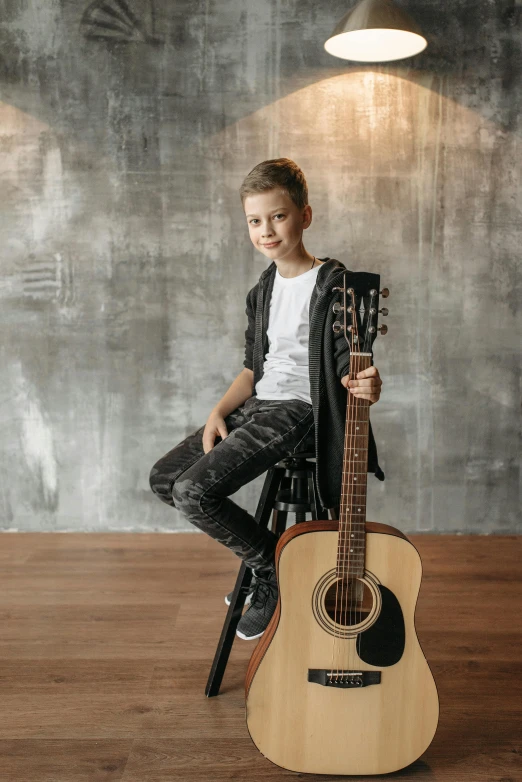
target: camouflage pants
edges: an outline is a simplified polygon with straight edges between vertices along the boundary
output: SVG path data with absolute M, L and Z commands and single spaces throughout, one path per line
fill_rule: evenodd
M 311 405 L 299 399 L 283 400 L 262 400 L 254 396 L 224 418 L 228 433 L 227 438 L 216 437 L 214 446 L 206 455 L 203 450 L 202 437 L 205 426 L 200 427 L 155 463 L 150 472 L 150 485 L 153 492 L 165 503 L 176 508 L 194 525 L 230 549 L 250 567 L 259 570 L 274 567 L 277 536 L 270 529 L 260 528 L 253 516 L 228 498 L 242 486 L 265 472 L 285 457 L 302 450 L 315 450 L 313 409 Z

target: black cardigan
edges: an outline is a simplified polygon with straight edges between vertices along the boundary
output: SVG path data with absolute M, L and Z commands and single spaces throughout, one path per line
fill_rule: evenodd
M 330 292 L 333 286 L 342 284 L 345 265 L 336 259 L 326 258 L 319 269 L 309 308 L 310 333 L 309 340 L 309 364 L 310 396 L 314 413 L 315 431 L 316 473 L 319 499 L 324 508 L 339 507 L 340 501 L 347 400 L 347 390 L 339 380 L 349 372 L 350 360 L 349 346 L 341 332 L 334 334 L 332 324 L 337 318 L 330 305 L 335 299 Z M 277 265 L 273 262 L 261 274 L 258 283 L 247 293 L 246 308 L 248 326 L 245 332 L 245 353 L 244 366 L 253 371 L 253 395 L 256 395 L 255 387 L 264 370 L 264 358 L 269 349 L 267 333 L 270 303 Z M 379 465 L 375 440 L 369 423 L 368 469 L 381 481 L 386 477 Z

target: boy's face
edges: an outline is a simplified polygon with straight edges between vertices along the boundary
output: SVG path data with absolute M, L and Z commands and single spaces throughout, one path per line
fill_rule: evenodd
M 299 257 L 302 239 L 302 232 L 310 225 L 312 217 L 312 211 L 309 204 L 300 210 L 288 195 L 276 188 L 247 196 L 244 201 L 244 208 L 251 240 L 254 246 L 268 258 L 272 260 L 283 259 L 294 260 L 293 255 Z

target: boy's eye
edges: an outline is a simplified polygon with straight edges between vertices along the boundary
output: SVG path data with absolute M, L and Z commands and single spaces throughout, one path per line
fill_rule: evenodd
M 276 217 L 285 217 L 285 214 L 283 213 L 279 213 L 274 216 Z M 250 222 L 252 224 L 256 222 L 258 222 L 257 218 L 253 218 Z

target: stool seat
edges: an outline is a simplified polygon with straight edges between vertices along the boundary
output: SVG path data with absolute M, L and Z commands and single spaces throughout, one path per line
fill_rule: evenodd
M 306 520 L 306 513 L 310 513 L 312 520 L 329 518 L 328 511 L 320 504 L 316 481 L 316 463 L 308 461 L 316 456 L 315 451 L 301 451 L 284 457 L 267 471 L 255 516 L 257 523 L 262 527 L 267 527 L 272 516 L 271 530 L 279 537 L 286 528 L 288 513 L 294 513 L 296 524 Z M 252 569 L 242 562 L 239 571 L 205 690 L 205 694 L 209 697 L 217 695 L 219 690 L 233 642 L 236 636 L 236 628 L 242 613 L 249 590 L 253 574 Z M 330 509 L 331 519 L 338 519 L 338 509 Z

